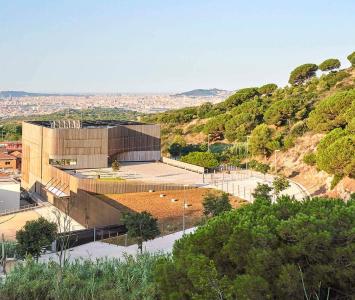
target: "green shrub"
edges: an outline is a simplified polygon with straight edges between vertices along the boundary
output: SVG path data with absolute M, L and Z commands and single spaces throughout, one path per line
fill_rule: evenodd
M 355 51 L 353 52 L 349 55 L 348 54 L 347 58 L 353 67 L 355 66 Z
M 252 161 L 248 162 L 248 166 L 249 168 L 262 173 L 265 174 L 270 170 L 270 166 L 267 164 L 262 163 L 255 160 L 250 160 Z
M 216 168 L 219 164 L 219 163 L 214 154 L 210 152 L 190 152 L 190 153 L 186 155 L 181 157 L 181 161 L 184 162 L 199 166 L 210 169 Z
M 298 121 L 291 127 L 290 134 L 293 136 L 301 136 L 306 132 L 309 130 L 306 122 L 304 121 Z
M 334 189 L 339 182 L 340 182 L 343 177 L 340 175 L 334 175 L 331 182 L 331 187 L 329 188 Z
M 307 165 L 314 166 L 316 163 L 316 154 L 313 152 L 308 152 L 310 153 L 306 153 L 303 158 L 303 162 L 307 164 Z
M 337 83 L 350 76 L 351 75 L 347 72 L 343 70 L 342 71 L 336 72 L 332 72 L 328 74 L 324 75 L 321 76 L 320 81 L 320 87 L 323 89 L 328 90 L 332 87 L 336 85 Z
M 291 148 L 295 146 L 295 138 L 292 136 L 286 136 L 283 140 L 283 149 L 285 149 L 286 150 Z

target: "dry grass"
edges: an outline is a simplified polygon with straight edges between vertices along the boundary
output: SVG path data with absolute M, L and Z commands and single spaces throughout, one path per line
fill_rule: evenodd
M 151 213 L 156 218 L 160 220 L 165 220 L 177 218 L 181 218 L 183 207 L 184 199 L 186 196 L 186 202 L 188 206 L 185 210 L 186 216 L 195 216 L 199 218 L 203 215 L 203 207 L 202 202 L 205 195 L 210 192 L 215 193 L 217 192 L 214 190 L 202 188 L 195 188 L 184 191 L 185 190 L 180 190 L 166 191 L 162 192 L 156 191 L 151 193 L 147 192 L 141 193 L 113 194 L 103 195 L 97 196 L 104 200 L 108 198 L 114 200 L 118 204 L 125 207 L 129 210 L 138 212 L 147 211 Z M 240 206 L 243 200 L 230 196 L 232 206 L 236 208 Z M 164 197 L 160 197 L 161 193 L 165 195 Z M 176 202 L 172 202 L 172 199 L 176 199 Z
M 161 233 L 160 236 L 167 235 L 182 230 L 183 224 L 182 218 L 183 214 L 183 206 L 185 194 L 185 190 L 178 190 L 176 191 L 170 191 L 146 193 L 133 193 L 117 195 L 105 195 L 101 196 L 102 199 L 109 198 L 130 209 L 137 212 L 147 211 L 151 213 L 158 221 L 159 228 Z M 185 229 L 196 226 L 204 221 L 202 200 L 207 193 L 218 193 L 215 189 L 195 188 L 186 191 L 186 202 L 189 206 L 185 210 Z M 137 243 L 136 239 L 127 238 L 124 234 L 123 236 L 113 237 L 103 241 L 107 243 L 123 246 L 128 246 Z M 233 196 L 230 196 L 231 203 L 234 208 L 238 208 L 246 202 Z M 171 202 L 171 199 L 176 199 L 176 202 Z M 166 195 L 161 199 L 160 194 Z
M 130 210 L 138 212 L 147 211 L 151 213 L 158 221 L 159 228 L 162 236 L 170 234 L 182 230 L 183 224 L 182 218 L 183 214 L 183 206 L 185 194 L 185 190 L 176 190 L 174 191 L 135 193 L 102 195 L 97 197 L 104 199 L 111 199 Z M 202 200 L 207 193 L 218 193 L 218 191 L 212 189 L 196 188 L 186 191 L 186 202 L 189 206 L 185 210 L 185 229 L 190 228 L 195 226 L 204 221 Z M 108 243 L 124 246 L 135 244 L 136 240 L 131 238 L 127 238 L 124 234 L 123 236 L 113 237 L 104 241 Z M 246 201 L 230 195 L 230 200 L 233 208 L 237 208 L 244 204 Z M 161 193 L 165 195 L 163 198 L 160 197 Z M 172 202 L 171 199 L 176 199 L 176 202 Z

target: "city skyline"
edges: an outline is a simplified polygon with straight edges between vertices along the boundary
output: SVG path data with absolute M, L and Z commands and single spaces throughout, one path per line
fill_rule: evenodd
M 278 1 L 267 2 L 255 1 L 248 3 L 240 1 L 196 1 L 192 3 L 185 1 L 174 2 L 158 1 L 146 3 L 142 1 L 108 1 L 103 4 L 95 1 L 69 1 L 45 3 L 38 1 L 0 1 L 1 6 L 0 17 L 0 90 L 22 90 L 30 92 L 71 93 L 170 93 L 202 88 L 216 88 L 230 90 L 251 86 L 258 86 L 270 82 L 283 86 L 287 83 L 285 79 L 293 68 L 303 63 L 319 63 L 330 57 L 339 58 L 344 68 L 350 66 L 345 57 L 354 50 L 355 36 L 350 35 L 350 30 L 355 27 L 354 13 L 355 3 L 351 1 L 334 2 L 330 1 L 320 1 L 289 3 Z

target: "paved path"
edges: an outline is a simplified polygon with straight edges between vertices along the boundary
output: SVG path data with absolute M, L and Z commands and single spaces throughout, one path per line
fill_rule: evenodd
M 125 254 L 136 255 L 138 252 L 139 254 L 137 245 L 133 245 L 125 247 L 123 246 L 118 246 L 101 242 L 93 242 L 69 249 L 69 260 L 73 261 L 77 259 L 88 259 L 95 260 L 98 258 L 124 258 Z M 157 238 L 153 240 L 143 243 L 143 250 L 152 253 L 162 252 L 166 253 L 170 253 L 176 240 L 180 239 L 183 235 L 182 231 L 165 236 Z M 41 257 L 39 261 L 58 260 L 57 256 L 54 252 L 50 254 L 46 254 Z M 185 231 L 186 235 L 187 234 L 194 232 L 196 228 L 190 228 Z
M 253 171 L 240 170 L 240 171 L 231 172 L 231 174 L 210 174 L 207 178 L 210 183 L 209 187 L 215 188 L 232 194 L 236 196 L 251 202 L 254 200 L 252 194 L 258 183 L 262 183 L 271 185 L 276 176 L 270 174 L 264 175 L 260 173 Z M 283 191 L 280 195 L 285 195 L 294 196 L 297 200 L 301 200 L 306 197 L 310 196 L 306 189 L 299 184 L 290 180 L 290 187 Z

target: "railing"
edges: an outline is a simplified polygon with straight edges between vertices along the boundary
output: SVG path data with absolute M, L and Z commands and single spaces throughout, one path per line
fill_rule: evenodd
M 8 215 L 11 214 L 25 211 L 30 210 L 36 208 L 40 206 L 39 204 L 35 203 L 36 204 L 31 204 L 23 206 L 19 208 L 6 209 L 1 211 L 0 212 L 0 216 Z

